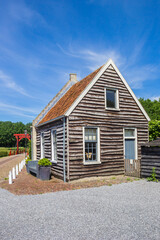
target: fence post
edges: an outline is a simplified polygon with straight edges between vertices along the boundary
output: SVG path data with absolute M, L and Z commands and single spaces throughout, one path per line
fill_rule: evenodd
M 18 175 L 18 165 L 16 165 L 16 175 Z
M 13 166 L 12 171 L 12 175 L 13 179 L 17 178 L 15 176 L 15 168 Z
M 21 173 L 21 163 L 19 163 L 19 170 Z
M 12 175 L 10 170 L 9 173 L 9 184 L 12 184 Z

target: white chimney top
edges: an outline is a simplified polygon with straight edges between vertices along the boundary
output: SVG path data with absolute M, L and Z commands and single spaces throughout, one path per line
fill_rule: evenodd
M 71 73 L 70 75 L 70 79 L 68 80 L 75 82 L 75 83 L 78 82 L 77 78 L 77 74 Z

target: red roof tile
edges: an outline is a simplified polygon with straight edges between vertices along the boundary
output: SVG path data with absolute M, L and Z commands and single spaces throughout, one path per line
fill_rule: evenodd
M 72 86 L 64 95 L 48 112 L 44 117 L 39 123 L 40 124 L 48 121 L 58 117 L 64 115 L 66 112 L 70 107 L 83 91 L 96 75 L 102 67 L 102 66 L 96 70 L 83 79 Z

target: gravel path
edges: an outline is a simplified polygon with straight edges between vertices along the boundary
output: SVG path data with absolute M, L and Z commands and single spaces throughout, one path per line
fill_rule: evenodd
M 3 189 L 0 189 L 0 239 L 13 240 L 29 240 L 68 239 L 79 239 L 84 240 L 88 239 L 101 240 L 105 239 L 120 240 L 140 239 L 138 240 L 160 239 L 160 183 L 150 183 L 142 180 L 140 181 L 96 188 L 67 191 L 38 195 L 16 196 Z

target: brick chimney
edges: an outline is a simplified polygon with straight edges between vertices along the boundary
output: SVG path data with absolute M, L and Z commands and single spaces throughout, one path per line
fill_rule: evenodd
M 68 80 L 75 82 L 75 83 L 78 82 L 77 78 L 77 74 L 71 73 L 70 75 L 70 79 Z

